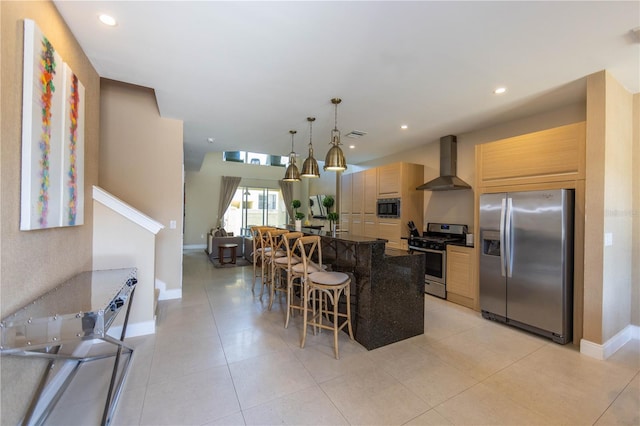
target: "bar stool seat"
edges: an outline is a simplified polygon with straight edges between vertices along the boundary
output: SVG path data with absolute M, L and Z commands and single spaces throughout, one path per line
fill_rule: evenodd
M 316 284 L 329 285 L 337 285 L 345 283 L 347 280 L 351 280 L 347 274 L 339 272 L 326 272 L 315 272 L 310 275 L 312 282 Z

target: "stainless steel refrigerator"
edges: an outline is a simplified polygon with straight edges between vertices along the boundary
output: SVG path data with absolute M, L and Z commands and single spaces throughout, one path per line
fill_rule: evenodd
M 480 304 L 483 317 L 513 325 L 550 338 L 563 345 L 571 341 L 572 327 L 573 271 L 573 238 L 574 194 L 572 189 L 550 190 L 486 194 L 480 195 Z

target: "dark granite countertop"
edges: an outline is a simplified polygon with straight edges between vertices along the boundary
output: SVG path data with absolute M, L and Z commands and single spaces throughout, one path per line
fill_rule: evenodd
M 338 231 L 335 236 L 332 236 L 331 232 L 306 227 L 302 226 L 302 232 L 309 235 L 318 235 L 324 237 L 334 238 L 338 240 L 346 241 L 358 244 L 381 243 L 379 242 L 385 243 L 388 241 L 385 239 L 381 239 L 377 238 L 354 235 L 347 232 L 342 232 Z M 285 228 L 291 230 L 295 230 L 295 226 L 291 225 L 286 225 Z

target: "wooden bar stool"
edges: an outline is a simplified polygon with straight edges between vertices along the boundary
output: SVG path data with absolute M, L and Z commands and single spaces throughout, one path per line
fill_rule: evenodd
M 346 326 L 351 340 L 354 339 L 351 322 L 350 291 L 351 280 L 347 274 L 340 272 L 330 272 L 322 270 L 322 257 L 320 239 L 318 235 L 299 238 L 297 242 L 302 260 L 303 272 L 303 302 L 304 306 L 303 317 L 303 334 L 301 342 L 301 349 L 305 345 L 307 329 L 309 325 L 313 326 L 315 334 L 316 328 L 332 330 L 334 335 L 334 348 L 335 358 L 339 360 L 338 333 Z M 338 309 L 339 301 L 342 294 L 346 297 L 346 313 L 340 313 Z M 331 325 L 323 323 L 323 316 L 331 317 Z M 312 259 L 316 251 L 318 262 L 314 263 Z M 309 318 L 309 309 L 311 309 L 311 318 Z M 317 271 L 319 265 L 321 271 Z
M 252 238 L 252 251 L 251 255 L 253 264 L 253 272 L 254 276 L 252 286 L 252 293 L 254 293 L 255 282 L 257 277 L 260 276 L 262 281 L 264 281 L 264 271 L 265 261 L 263 253 L 267 247 L 266 240 L 268 237 L 266 232 L 271 229 L 275 229 L 274 227 L 262 226 L 252 226 L 250 230 Z M 257 269 L 260 265 L 260 274 L 257 274 Z
M 265 245 L 263 253 L 263 268 L 266 272 L 263 276 L 262 289 L 261 287 L 260 299 L 261 301 L 266 285 L 269 296 L 269 301 L 268 308 L 270 311 L 273 301 L 273 288 L 275 284 L 272 265 L 276 258 L 286 257 L 286 252 L 282 246 L 281 236 L 290 232 L 285 229 L 267 229 L 266 234 Z
M 296 305 L 292 303 L 294 296 L 294 274 L 293 267 L 301 263 L 301 258 L 296 254 L 297 240 L 304 235 L 300 232 L 290 232 L 281 236 L 281 245 L 286 251 L 286 256 L 276 258 L 272 263 L 273 270 L 272 275 L 277 279 L 281 278 L 284 273 L 286 277 L 286 284 L 283 285 L 281 282 L 273 287 L 274 292 L 281 292 L 286 293 L 286 309 L 285 328 L 287 328 L 292 310 L 295 309 L 302 311 L 303 307 L 301 304 Z M 300 299 L 302 299 L 301 277 L 298 281 L 300 290 Z M 270 301 L 273 301 L 275 295 L 272 295 Z

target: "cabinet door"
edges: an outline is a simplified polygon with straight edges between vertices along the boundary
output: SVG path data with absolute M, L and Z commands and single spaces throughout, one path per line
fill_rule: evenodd
M 341 214 L 350 213 L 352 212 L 352 200 L 353 196 L 352 187 L 352 174 L 346 174 L 341 176 L 341 189 L 340 206 Z
M 386 244 L 387 247 L 399 249 L 401 248 L 401 223 L 399 219 L 381 219 L 378 223 L 378 237 L 388 240 Z
M 452 301 L 474 309 L 474 304 L 476 295 L 474 279 L 474 263 L 473 258 L 475 250 L 470 247 L 452 246 L 447 246 L 446 272 L 447 298 Z
M 364 187 L 364 172 L 358 172 L 352 174 L 352 202 L 352 213 L 359 214 L 363 213 Z
M 378 198 L 400 197 L 401 189 L 401 163 L 393 163 L 393 164 L 382 166 L 378 168 Z
M 363 224 L 363 215 L 361 214 L 352 214 L 351 219 L 351 223 L 349 231 L 352 235 L 362 236 L 364 235 Z
M 584 122 L 573 124 L 518 136 L 485 144 L 477 145 L 477 169 L 481 186 L 496 186 L 516 184 L 533 184 L 545 182 L 556 182 L 562 180 L 585 179 L 585 152 L 586 128 Z
M 366 214 L 376 214 L 377 188 L 377 169 L 374 168 L 363 171 L 364 175 L 363 204 L 363 212 Z
M 378 226 L 377 218 L 375 214 L 363 214 L 363 235 L 367 237 L 378 238 Z
M 342 231 L 351 232 L 352 216 L 350 213 L 342 213 L 340 216 L 340 225 L 339 229 Z

